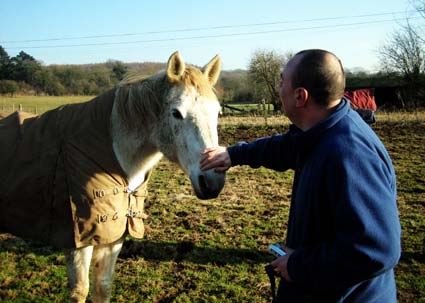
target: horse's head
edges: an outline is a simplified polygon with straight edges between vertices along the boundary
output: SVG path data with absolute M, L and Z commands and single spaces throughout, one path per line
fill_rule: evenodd
M 169 85 L 164 97 L 166 105 L 162 112 L 163 122 L 159 124 L 160 140 L 157 141 L 160 151 L 169 159 L 180 164 L 181 167 L 189 176 L 197 197 L 203 199 L 215 198 L 219 193 L 224 185 L 225 173 L 218 173 L 213 170 L 202 172 L 199 167 L 201 151 L 206 148 L 218 145 L 217 123 L 220 106 L 213 88 L 218 79 L 221 67 L 221 60 L 219 56 L 215 57 L 200 70 L 191 66 L 186 66 L 179 53 L 175 52 L 169 59 L 166 74 L 166 78 Z
M 217 123 L 220 106 L 213 89 L 220 73 L 221 63 L 220 57 L 216 56 L 201 70 L 191 66 L 187 67 L 177 51 L 169 58 L 167 70 L 146 78 L 135 77 L 124 80 L 117 89 L 112 117 L 112 129 L 114 150 L 119 162 L 129 178 L 129 188 L 136 188 L 144 180 L 146 172 L 159 160 L 162 154 L 172 161 L 178 163 L 189 177 L 198 198 L 204 199 L 215 198 L 220 192 L 224 185 L 225 173 L 218 173 L 213 170 L 201 171 L 200 166 L 201 151 L 206 148 L 218 145 Z

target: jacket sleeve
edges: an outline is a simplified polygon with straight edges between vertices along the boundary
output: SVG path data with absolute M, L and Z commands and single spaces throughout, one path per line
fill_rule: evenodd
M 279 171 L 284 171 L 295 166 L 296 153 L 294 141 L 295 141 L 293 137 L 290 133 L 286 134 L 281 134 L 258 139 L 250 143 L 242 142 L 227 149 L 231 159 L 232 166 L 241 165 L 248 165 L 254 168 L 257 168 L 261 166 Z
M 344 289 L 377 276 L 393 268 L 396 264 L 400 256 L 400 226 L 396 201 L 396 187 L 395 174 L 389 157 L 362 151 L 360 160 L 358 151 L 348 151 L 338 160 L 328 161 L 334 163 L 327 167 L 323 173 L 324 179 L 322 183 L 329 205 L 331 228 L 334 232 L 330 238 L 319 244 L 303 246 L 295 250 L 288 260 L 288 273 L 295 282 L 314 290 L 322 291 L 340 289 Z

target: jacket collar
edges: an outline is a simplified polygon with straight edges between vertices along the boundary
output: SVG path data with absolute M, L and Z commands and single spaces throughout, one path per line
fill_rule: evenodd
M 350 106 L 346 99 L 342 99 L 340 103 L 334 111 L 328 116 L 306 131 L 303 131 L 294 125 L 292 125 L 290 129 L 294 134 L 296 138 L 296 143 L 299 151 L 304 154 L 308 152 L 320 139 L 324 133 L 338 123 L 350 110 Z

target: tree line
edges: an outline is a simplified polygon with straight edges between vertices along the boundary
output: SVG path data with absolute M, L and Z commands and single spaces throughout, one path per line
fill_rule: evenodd
M 12 96 L 16 94 L 43 95 L 52 95 L 56 96 L 65 95 L 97 95 L 107 90 L 112 88 L 128 74 L 140 74 L 148 76 L 166 67 L 166 63 L 149 62 L 135 63 L 125 63 L 115 60 L 108 60 L 106 63 L 78 65 L 50 65 L 46 66 L 29 54 L 23 51 L 19 52 L 16 56 L 10 57 L 4 48 L 0 45 L 0 94 Z M 219 97 L 227 101 L 244 102 L 252 102 L 254 97 L 246 70 L 236 70 L 234 71 L 223 71 L 217 89 Z
M 14 94 L 18 92 L 38 95 L 42 94 L 51 95 L 95 95 L 111 87 L 119 81 L 126 72 L 126 66 L 119 61 L 100 65 L 58 65 L 44 66 L 32 56 L 23 51 L 11 58 L 4 49 L 0 45 L 0 92 L 4 94 Z
M 4 48 L 0 46 L 0 94 L 7 95 L 22 94 L 45 95 L 97 95 L 112 88 L 128 73 L 136 73 L 146 75 L 150 75 L 165 67 L 166 63 L 154 63 L 150 62 L 138 63 L 125 63 L 111 59 L 105 63 L 80 65 L 53 65 L 45 66 L 30 55 L 22 51 L 14 57 L 9 57 Z M 247 70 L 222 71 L 220 79 L 216 88 L 219 98 L 225 105 L 231 103 L 261 103 L 273 104 L 272 108 L 276 111 L 280 110 L 279 87 L 281 68 L 294 55 L 290 52 L 283 55 L 274 51 L 264 50 L 258 50 L 252 56 Z M 412 60 L 401 60 L 398 62 L 409 62 L 410 66 L 416 66 L 410 70 L 406 68 L 401 64 L 395 65 L 401 70 L 389 69 L 387 63 L 384 70 L 372 74 L 362 71 L 354 71 L 346 70 L 347 88 L 378 87 L 402 87 L 398 97 L 403 99 L 397 107 L 414 109 L 413 108 L 425 107 L 425 74 L 423 68 L 423 62 L 412 63 Z M 419 55 L 415 58 L 424 58 Z M 395 47 L 394 43 L 389 45 Z M 387 47 L 382 49 L 388 51 Z
M 38 95 L 97 95 L 111 88 L 121 81 L 126 74 L 130 70 L 148 75 L 160 69 L 166 65 L 159 63 L 148 63 L 140 64 L 134 63 L 124 64 L 123 62 L 115 60 L 110 60 L 105 63 L 97 64 L 75 65 L 53 65 L 45 66 L 28 53 L 22 51 L 14 57 L 10 57 L 3 47 L 0 45 L 0 94 L 8 94 L 13 96 L 15 93 Z

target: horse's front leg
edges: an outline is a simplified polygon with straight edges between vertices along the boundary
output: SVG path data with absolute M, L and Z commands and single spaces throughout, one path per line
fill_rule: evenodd
M 81 248 L 69 250 L 65 251 L 66 262 L 67 266 L 68 282 L 70 290 L 70 301 L 73 303 L 81 303 L 85 302 L 87 296 L 89 291 L 89 274 L 90 264 L 92 257 L 93 250 L 93 246 L 89 246 Z
M 118 256 L 121 250 L 124 239 L 124 237 L 119 240 L 111 244 L 95 246 L 93 254 L 94 277 L 93 300 L 94 303 L 104 303 L 110 301 L 111 288 L 115 264 Z

